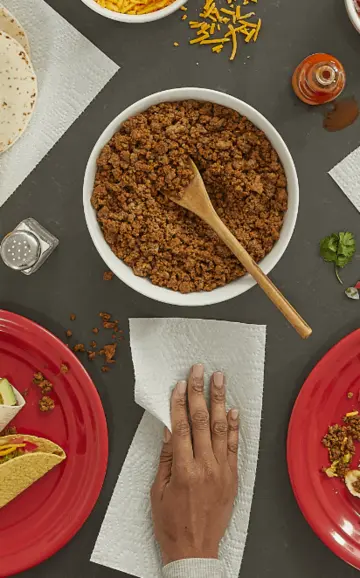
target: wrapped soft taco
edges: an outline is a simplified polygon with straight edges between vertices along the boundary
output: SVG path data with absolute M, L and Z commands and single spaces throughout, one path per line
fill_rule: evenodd
M 0 432 L 12 421 L 25 405 L 25 400 L 18 390 L 16 390 L 6 378 L 0 378 Z
M 63 449 L 54 443 L 46 439 L 28 435 L 17 434 L 8 436 L 0 437 L 0 509 L 6 505 L 33 484 L 66 459 L 66 455 Z

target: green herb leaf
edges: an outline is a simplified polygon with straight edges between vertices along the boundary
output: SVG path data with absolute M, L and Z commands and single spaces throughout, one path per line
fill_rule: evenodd
M 320 245 L 320 253 L 323 259 L 327 262 L 333 262 L 335 266 L 335 273 L 340 283 L 342 283 L 338 272 L 338 268 L 342 268 L 350 262 L 356 250 L 356 245 L 354 235 L 349 232 L 338 232 L 340 233 L 335 233 L 321 240 Z

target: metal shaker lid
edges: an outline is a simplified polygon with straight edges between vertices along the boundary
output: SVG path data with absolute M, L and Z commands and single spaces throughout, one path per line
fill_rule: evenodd
M 38 261 L 41 253 L 41 247 L 38 239 L 33 233 L 23 230 L 17 230 L 5 237 L 2 242 L 0 248 L 0 254 L 5 264 L 12 269 L 20 271 L 30 268 Z

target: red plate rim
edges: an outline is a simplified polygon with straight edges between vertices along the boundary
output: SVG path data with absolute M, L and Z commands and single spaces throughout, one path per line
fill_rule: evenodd
M 330 524 L 326 527 L 324 523 L 324 518 L 327 512 L 322 512 L 322 520 L 318 519 L 314 513 L 314 509 L 318 511 L 324 507 L 320 502 L 316 502 L 316 508 L 314 508 L 315 502 L 309 502 L 309 494 L 306 494 L 304 486 L 298 479 L 299 473 L 299 463 L 298 456 L 294 457 L 294 448 L 301 419 L 302 406 L 310 396 L 314 389 L 315 379 L 333 357 L 335 353 L 338 357 L 344 355 L 345 359 L 350 344 L 355 344 L 360 352 L 360 329 L 357 329 L 342 339 L 332 347 L 328 351 L 318 362 L 309 374 L 302 387 L 295 402 L 291 415 L 289 423 L 287 439 L 287 460 L 289 476 L 295 498 L 302 513 L 309 525 L 315 533 L 321 540 L 335 555 L 354 568 L 360 571 L 360 543 L 357 555 L 353 555 L 349 550 L 335 541 L 330 535 L 329 529 Z M 333 524 L 329 515 L 326 520 L 332 524 L 332 530 L 337 533 L 338 527 Z M 321 437 L 313 442 L 321 445 Z M 310 473 L 306 476 L 310 480 Z M 319 465 L 319 476 L 320 474 L 320 463 Z
M 98 467 L 92 478 L 92 486 L 86 494 L 86 502 L 78 513 L 70 518 L 66 531 L 62 532 L 58 539 L 53 541 L 49 546 L 33 557 L 31 561 L 27 560 L 26 565 L 19 562 L 18 567 L 11 572 L 3 575 L 0 567 L 0 575 L 4 578 L 32 568 L 54 555 L 70 541 L 81 528 L 89 517 L 97 502 L 105 479 L 107 468 L 109 451 L 107 422 L 101 400 L 96 388 L 89 374 L 75 355 L 61 340 L 39 324 L 27 318 L 12 312 L 0 309 L 0 329 L 3 322 L 15 325 L 27 330 L 35 330 L 50 347 L 61 351 L 64 361 L 71 360 L 71 366 L 81 380 L 81 384 L 86 388 L 87 394 L 91 400 L 91 405 L 94 409 L 97 425 L 97 436 L 98 446 L 101 450 L 98 460 Z

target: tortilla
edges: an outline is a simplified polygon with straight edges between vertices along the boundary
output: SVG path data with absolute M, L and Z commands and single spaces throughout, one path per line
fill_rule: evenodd
M 5 7 L 0 5 L 0 30 L 6 33 L 13 38 L 19 42 L 23 47 L 30 57 L 30 47 L 28 39 L 26 33 L 24 29 L 20 23 Z
M 67 458 L 63 449 L 54 443 L 46 439 L 33 436 L 17 434 L 0 438 L 0 446 L 21 440 L 37 445 L 38 449 L 35 451 L 23 454 L 0 464 L 0 509 L 5 506 L 11 501 Z
M 23 133 L 27 127 L 34 110 L 37 96 L 37 82 L 35 73 L 30 60 L 23 47 L 15 40 L 7 34 L 0 31 L 0 153 L 10 148 Z

